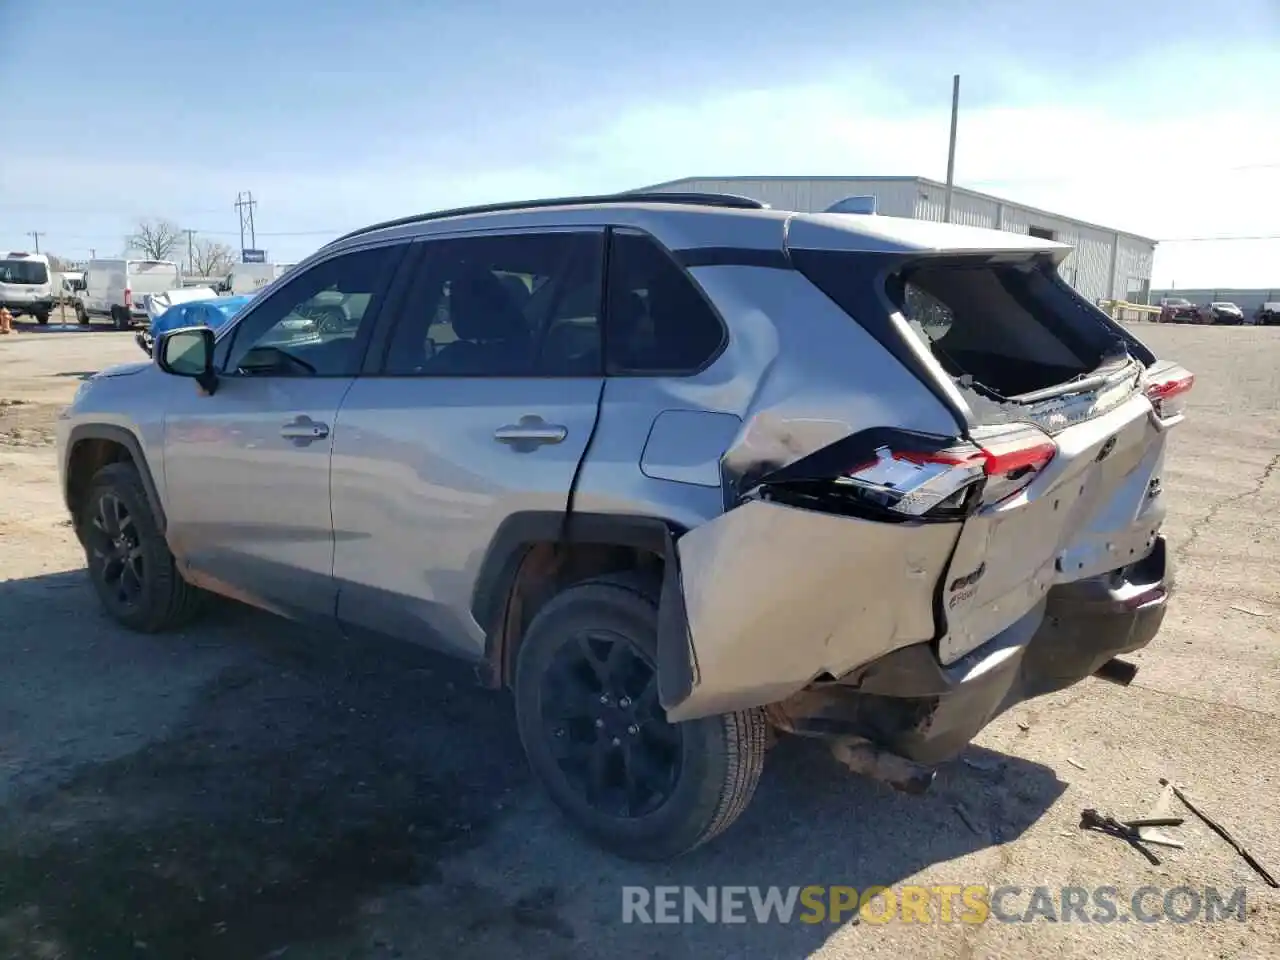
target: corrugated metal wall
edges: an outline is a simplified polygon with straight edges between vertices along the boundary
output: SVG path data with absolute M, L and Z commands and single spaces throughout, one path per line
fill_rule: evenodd
M 1123 298 L 1145 303 L 1151 275 L 1155 245 L 1137 238 L 959 188 L 953 188 L 951 221 L 958 224 L 1027 234 L 1033 228 L 1052 231 L 1054 239 L 1074 247 L 1060 268 L 1064 278 L 1090 300 Z M 883 179 L 861 178 L 763 178 L 759 179 L 707 178 L 683 180 L 658 186 L 658 190 L 732 193 L 756 198 L 776 208 L 816 213 L 847 197 L 857 195 L 876 195 L 878 213 L 942 222 L 945 208 L 945 185 L 919 178 Z M 1114 285 L 1112 268 L 1114 246 Z

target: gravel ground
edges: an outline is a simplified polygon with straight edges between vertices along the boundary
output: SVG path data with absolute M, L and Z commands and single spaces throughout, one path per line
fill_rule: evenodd
M 1280 757 L 1280 585 L 1280 330 L 1142 326 L 1139 331 L 1161 354 L 1179 359 L 1198 374 L 1191 419 L 1177 431 L 1166 477 L 1180 589 L 1160 637 L 1135 659 L 1142 669 L 1128 690 L 1094 680 L 1020 707 L 988 727 L 966 761 L 944 769 L 930 794 L 914 799 L 847 775 L 816 745 L 786 741 L 772 753 L 756 803 L 721 841 L 675 864 L 643 867 L 615 861 L 580 841 L 564 827 L 525 770 L 506 697 L 475 688 L 468 671 L 411 646 L 323 642 L 282 621 L 230 604 L 184 636 L 140 637 L 115 628 L 98 611 L 57 491 L 51 420 L 87 373 L 140 355 L 130 335 L 55 325 L 0 340 L 0 640 L 0 956 L 23 958 L 154 957 L 287 958 L 479 957 L 900 957 L 1102 956 L 1263 957 L 1280 955 L 1280 898 L 1198 820 L 1176 830 L 1186 849 L 1161 851 L 1157 867 L 1119 840 L 1076 829 L 1082 807 L 1140 816 L 1156 798 L 1162 775 L 1183 783 L 1275 872 L 1280 872 L 1276 764 Z M 626 925 L 621 922 L 623 885 L 1012 885 L 1024 888 L 1006 906 L 1021 912 L 1033 887 L 1116 886 L 1121 905 L 1142 886 L 1247 889 L 1244 922 L 883 924 Z

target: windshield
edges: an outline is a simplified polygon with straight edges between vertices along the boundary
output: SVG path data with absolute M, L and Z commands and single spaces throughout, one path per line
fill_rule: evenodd
M 0 261 L 0 282 L 14 284 L 43 284 L 49 282 L 49 274 L 46 264 L 40 261 L 24 259 L 6 259 Z

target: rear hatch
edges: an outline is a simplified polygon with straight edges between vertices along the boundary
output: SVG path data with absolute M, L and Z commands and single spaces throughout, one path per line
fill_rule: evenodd
M 12 255 L 6 258 L 0 258 L 0 302 L 15 304 L 23 304 L 51 299 L 52 289 L 49 269 L 44 261 L 22 255 Z
M 181 289 L 180 271 L 175 263 L 166 261 L 129 261 L 127 267 L 126 288 L 129 294 L 130 303 L 128 304 L 133 312 L 146 315 L 147 295 L 153 295 Z
M 884 255 L 792 249 L 794 266 L 923 380 L 957 417 L 953 437 L 920 437 L 886 431 L 869 458 L 864 438 L 848 440 L 858 458 L 824 457 L 829 462 L 850 464 L 831 479 L 887 517 L 913 521 L 961 519 L 961 531 L 936 597 L 940 661 L 951 663 L 1027 615 L 1054 584 L 1099 575 L 1136 563 L 1150 553 L 1164 515 L 1159 482 L 1167 430 L 1181 418 L 1181 398 L 1193 380 L 1180 366 L 1158 362 L 1146 347 L 1063 282 L 1056 269 L 1066 250 L 1003 250 Z

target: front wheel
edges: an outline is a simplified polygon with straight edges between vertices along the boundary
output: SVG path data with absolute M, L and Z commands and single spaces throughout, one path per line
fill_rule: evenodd
M 514 688 L 517 722 L 524 749 L 533 770 L 567 818 L 606 849 L 633 860 L 667 860 L 688 852 L 724 831 L 745 809 L 761 776 L 768 730 L 762 711 L 751 710 L 677 723 L 668 722 L 658 700 L 656 665 L 657 591 L 639 579 L 612 577 L 583 582 L 558 594 L 536 615 L 519 650 Z
M 78 531 L 85 550 L 89 576 L 106 612 L 122 625 L 141 632 L 151 633 L 173 628 L 188 622 L 200 611 L 205 595 L 183 579 L 152 514 L 147 494 L 136 469 L 131 463 L 115 463 L 102 467 L 93 478 L 90 489 L 79 511 Z
M 77 305 L 76 310 L 76 318 L 79 325 L 86 326 L 90 325 L 90 317 L 82 305 Z

